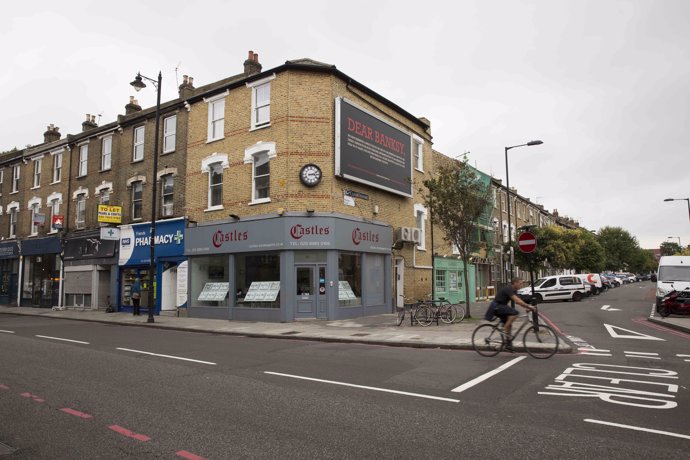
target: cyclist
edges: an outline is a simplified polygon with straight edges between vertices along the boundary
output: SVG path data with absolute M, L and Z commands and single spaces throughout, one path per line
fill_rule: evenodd
M 521 288 L 522 284 L 522 280 L 518 278 L 513 278 L 510 284 L 503 287 L 498 293 L 494 299 L 496 303 L 495 314 L 504 324 L 505 333 L 507 334 L 507 340 L 506 349 L 512 350 L 512 336 L 511 332 L 512 324 L 518 316 L 518 311 L 512 305 L 517 304 L 529 311 L 534 311 L 534 308 L 520 298 L 517 294 L 517 290 Z M 515 303 L 510 304 L 511 300 Z

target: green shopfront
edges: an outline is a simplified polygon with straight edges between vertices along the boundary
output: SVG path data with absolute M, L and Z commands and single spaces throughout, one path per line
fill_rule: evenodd
M 391 312 L 391 262 L 392 228 L 386 224 L 365 221 L 343 215 L 291 214 L 252 217 L 230 222 L 207 223 L 185 229 L 185 254 L 189 259 L 188 315 L 194 317 L 282 322 L 304 319 L 343 319 Z
M 434 260 L 434 275 L 435 279 L 434 286 L 436 299 L 443 297 L 453 303 L 465 301 L 465 293 L 464 266 L 463 261 L 455 258 L 447 258 L 436 256 Z M 470 301 L 473 304 L 476 300 L 476 276 L 474 266 L 470 264 L 468 274 Z

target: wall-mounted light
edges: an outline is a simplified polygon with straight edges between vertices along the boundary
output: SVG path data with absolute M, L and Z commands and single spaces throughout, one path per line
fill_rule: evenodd
M 229 214 L 229 217 L 233 218 L 235 221 L 239 221 L 240 220 L 240 216 L 239 216 L 235 214 Z
M 308 209 L 310 208 L 306 209 L 306 213 L 311 216 L 312 215 L 313 215 L 315 211 L 314 209 Z

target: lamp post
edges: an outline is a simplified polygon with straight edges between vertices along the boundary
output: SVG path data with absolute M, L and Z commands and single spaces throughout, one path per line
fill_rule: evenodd
M 147 323 L 154 323 L 155 295 L 155 278 L 154 274 L 156 266 L 155 261 L 155 241 L 156 219 L 157 189 L 158 158 L 159 136 L 160 110 L 162 76 L 160 70 L 157 80 L 155 80 L 137 73 L 135 80 L 130 83 L 137 92 L 146 87 L 143 79 L 147 80 L 153 84 L 156 89 L 157 94 L 157 98 L 155 114 L 155 134 L 154 143 L 152 189 L 150 239 L 150 261 L 149 274 L 150 284 L 148 296 L 148 314 Z
M 674 238 L 678 239 L 678 243 L 682 250 L 683 247 L 681 242 L 681 238 L 678 236 L 670 236 L 666 238 L 669 239 L 674 239 Z
M 690 220 L 690 198 L 667 198 L 663 200 L 666 202 L 675 201 L 683 201 L 683 200 L 688 202 L 688 216 Z
M 509 178 L 508 157 L 508 150 L 519 147 L 540 145 L 544 143 L 540 140 L 534 140 L 523 144 L 506 147 L 505 148 L 506 180 L 507 196 L 508 229 L 509 245 L 509 249 L 512 255 L 512 241 L 511 218 L 511 212 L 510 201 L 511 197 L 510 192 Z M 509 284 L 511 280 L 512 282 L 514 271 L 513 273 L 513 268 L 512 257 L 509 261 L 510 269 L 510 277 Z

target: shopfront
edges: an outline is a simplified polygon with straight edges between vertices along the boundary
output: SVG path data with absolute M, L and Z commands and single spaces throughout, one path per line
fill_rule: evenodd
M 21 274 L 21 306 L 30 306 L 48 308 L 58 305 L 59 294 L 60 268 L 61 261 L 59 256 L 62 251 L 60 237 L 53 237 L 28 239 L 20 242 L 20 250 L 23 260 Z
M 465 293 L 467 286 L 465 286 L 465 267 L 463 261 L 453 258 L 445 258 L 436 256 L 434 260 L 434 275 L 435 279 L 434 288 L 435 297 L 439 298 L 443 297 L 453 303 L 461 302 L 465 302 Z M 469 265 L 468 277 L 470 301 L 472 303 L 476 301 L 476 279 L 474 266 Z
M 263 321 L 291 321 L 301 319 L 342 319 L 390 312 L 391 297 L 391 262 L 392 228 L 386 224 L 367 222 L 343 216 L 293 216 L 248 218 L 232 223 L 204 224 L 187 230 L 185 241 L 185 253 L 189 258 L 189 285 L 188 316 Z
M 132 311 L 131 286 L 138 277 L 141 287 L 141 296 L 140 305 L 146 310 L 149 306 L 149 290 L 154 289 L 155 314 L 159 314 L 162 311 L 175 311 L 186 304 L 187 292 L 187 280 L 186 275 L 187 263 L 184 254 L 185 218 L 156 221 L 155 242 L 155 272 L 150 274 L 150 223 L 120 226 L 118 293 L 117 308 L 121 311 Z
M 99 232 L 91 232 L 87 234 L 81 234 L 77 237 L 66 238 L 64 248 L 64 306 L 68 308 L 105 309 L 116 296 L 115 287 L 117 282 L 118 262 L 116 257 L 117 241 L 113 240 L 102 240 Z
M 0 244 L 0 305 L 17 305 L 18 295 L 19 255 L 19 247 L 16 241 L 4 242 Z

